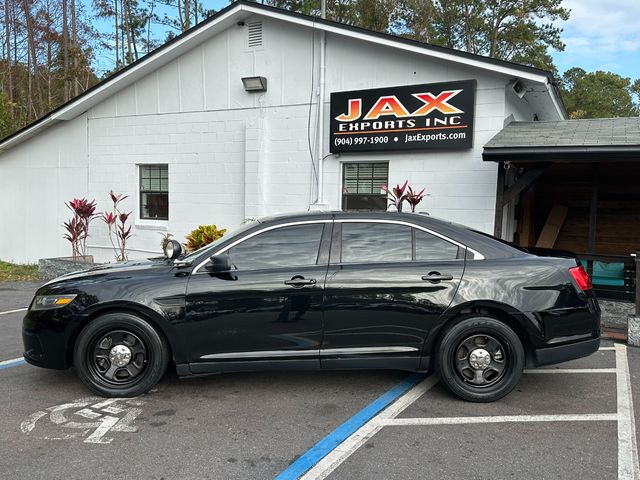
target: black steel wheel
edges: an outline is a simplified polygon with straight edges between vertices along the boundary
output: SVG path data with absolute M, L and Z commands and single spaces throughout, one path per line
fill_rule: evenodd
M 132 397 L 146 392 L 158 382 L 165 372 L 169 361 L 169 347 L 164 337 L 145 320 L 133 314 L 116 312 L 103 315 L 90 322 L 80 333 L 74 349 L 74 364 L 82 381 L 91 390 L 106 397 Z
M 464 400 L 476 402 L 489 402 L 497 400 L 508 394 L 520 380 L 525 362 L 524 348 L 519 337 L 508 325 L 492 317 L 466 316 L 461 318 L 445 331 L 440 341 L 435 357 L 436 369 L 444 386 L 451 392 Z

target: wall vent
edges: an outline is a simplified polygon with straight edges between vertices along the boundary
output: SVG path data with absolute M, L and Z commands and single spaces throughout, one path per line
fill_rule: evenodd
M 262 46 L 263 42 L 263 37 L 262 22 L 253 22 L 248 24 L 248 47 L 253 48 Z

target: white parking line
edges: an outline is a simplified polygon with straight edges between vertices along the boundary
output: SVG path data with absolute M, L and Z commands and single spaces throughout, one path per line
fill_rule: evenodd
M 25 307 L 24 307 L 18 309 L 1 312 L 0 311 L 0 315 L 10 314 L 12 313 L 16 313 L 20 312 L 25 311 L 29 308 Z
M 0 361 L 0 367 L 7 366 L 5 365 L 10 365 L 24 361 L 24 357 L 18 357 L 16 358 L 3 361 Z
M 618 421 L 618 415 L 614 413 L 610 414 L 572 414 L 550 415 L 530 415 L 496 416 L 462 417 L 409 418 L 382 419 L 378 422 L 383 426 L 400 426 L 423 425 L 457 425 L 487 423 L 518 423 L 541 422 L 571 422 L 594 421 Z
M 399 398 L 396 401 L 365 424 L 326 456 L 312 468 L 301 477 L 300 480 L 319 480 L 324 479 L 382 428 L 381 420 L 395 417 L 436 384 L 438 380 L 433 374 L 419 383 Z
M 617 373 L 616 368 L 597 368 L 595 369 L 542 369 L 524 370 L 523 373 L 530 374 L 568 374 L 583 373 L 587 374 L 602 373 Z
M 616 413 L 543 415 L 531 415 L 460 417 L 410 418 L 397 418 L 398 415 L 436 384 L 438 380 L 435 376 L 430 376 L 418 384 L 381 412 L 344 441 L 301 477 L 302 480 L 323 480 L 379 431 L 384 427 L 403 426 L 454 425 L 489 423 L 569 422 L 618 422 L 618 480 L 640 480 L 635 424 L 626 346 L 616 344 L 610 347 L 601 347 L 599 351 L 616 351 L 616 368 L 595 368 L 585 369 L 575 368 L 524 370 L 529 374 L 616 374 L 618 405 Z
M 627 345 L 617 344 L 615 346 L 616 353 L 617 383 L 618 438 L 618 480 L 640 480 L 640 474 L 633 404 L 630 375 L 627 354 Z

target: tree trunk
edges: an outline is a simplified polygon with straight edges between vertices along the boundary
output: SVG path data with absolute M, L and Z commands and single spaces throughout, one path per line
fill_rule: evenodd
M 39 83 L 39 77 L 37 59 L 35 45 L 35 40 L 32 23 L 30 8 L 28 4 L 28 0 L 23 0 L 23 4 L 25 15 L 25 21 L 27 32 L 27 36 L 29 64 L 28 73 L 29 71 L 29 101 L 34 112 L 36 119 L 39 115 L 39 111 L 35 108 L 32 96 L 31 76 L 33 75 L 33 82 L 35 85 L 36 93 L 38 97 L 40 110 L 43 105 L 42 92 Z M 30 73 L 31 68 L 33 68 L 33 74 Z
M 9 4 L 9 0 L 5 0 L 5 34 L 7 57 L 6 56 L 7 74 L 7 95 L 9 103 L 12 104 L 13 100 L 12 70 L 11 55 L 11 32 L 10 25 Z M 13 118 L 14 114 L 13 107 L 10 107 L 11 117 Z
M 184 25 L 183 32 L 189 29 L 191 25 L 190 19 L 191 20 L 190 4 L 190 0 L 183 0 L 184 12 L 184 17 L 185 21 Z
M 63 68 L 64 102 L 68 101 L 70 97 L 69 80 L 69 46 L 68 23 L 68 5 L 67 0 L 62 0 L 62 13 L 63 23 L 62 27 L 63 59 Z
M 128 24 L 130 36 L 131 45 L 133 49 L 133 60 L 138 61 L 138 54 L 136 40 L 135 36 L 135 32 L 133 28 L 131 20 L 132 18 L 131 6 L 129 2 L 126 2 L 127 12 Z
M 119 70 L 119 62 L 120 64 L 119 55 L 119 45 L 118 22 L 118 0 L 114 0 L 114 18 L 115 40 L 115 55 L 116 53 L 115 62 L 115 71 Z
M 78 69 L 78 62 L 79 48 L 77 38 L 77 31 L 76 8 L 75 0 L 71 0 L 71 26 L 72 34 L 71 38 L 72 42 L 73 66 L 73 73 L 71 78 L 73 85 L 74 96 L 78 96 L 80 92 L 79 88 Z
M 130 11 L 129 6 L 127 0 L 123 0 L 123 15 L 124 19 L 123 26 L 126 32 L 127 42 L 127 64 L 131 64 L 133 61 L 133 48 L 131 34 Z

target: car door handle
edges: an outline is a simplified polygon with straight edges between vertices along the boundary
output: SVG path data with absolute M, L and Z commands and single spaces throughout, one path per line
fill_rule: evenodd
M 304 277 L 300 276 L 294 276 L 292 279 L 283 281 L 285 285 L 287 285 L 295 287 L 303 287 L 309 285 L 315 285 L 316 283 L 316 279 L 305 279 Z
M 453 280 L 453 276 L 449 274 L 441 274 L 438 272 L 431 272 L 427 275 L 425 275 L 421 277 L 423 281 L 428 281 L 434 283 L 436 283 L 442 281 L 448 281 Z

